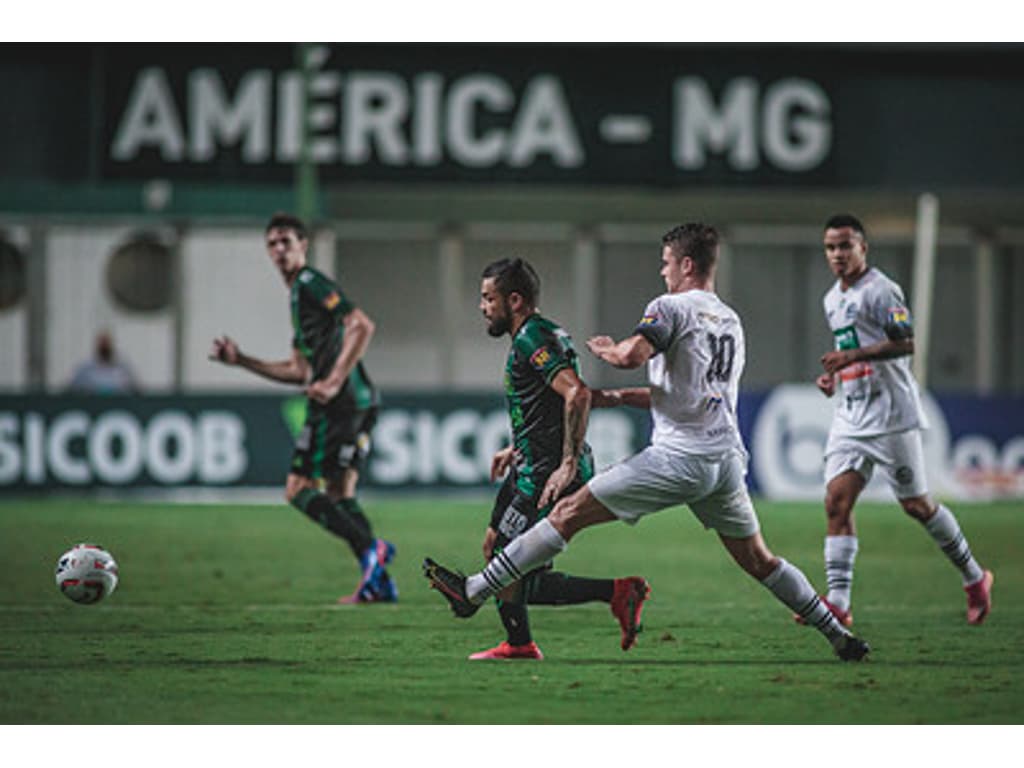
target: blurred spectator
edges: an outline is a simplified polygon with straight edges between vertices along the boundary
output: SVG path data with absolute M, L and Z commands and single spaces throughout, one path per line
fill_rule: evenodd
M 82 362 L 76 369 L 69 386 L 71 392 L 103 395 L 124 394 L 132 394 L 139 391 L 132 371 L 126 364 L 116 359 L 112 337 L 108 331 L 102 331 L 96 335 L 93 359 Z

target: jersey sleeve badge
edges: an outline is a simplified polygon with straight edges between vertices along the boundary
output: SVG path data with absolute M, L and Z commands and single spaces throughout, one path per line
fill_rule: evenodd
M 544 370 L 545 366 L 551 361 L 552 357 L 550 352 L 546 346 L 540 346 L 530 357 L 530 363 L 538 370 Z
M 657 352 L 663 352 L 670 344 L 672 330 L 660 313 L 648 309 L 635 327 L 634 333 L 641 335 L 652 345 Z
M 323 302 L 324 306 L 329 310 L 333 310 L 340 304 L 341 298 L 337 291 L 331 291 L 325 298 Z
M 909 315 L 908 310 L 904 307 L 890 307 L 888 311 L 888 325 L 909 325 Z
M 910 314 L 906 307 L 897 305 L 889 307 L 886 314 L 886 320 L 884 326 L 884 330 L 888 338 L 892 340 L 901 340 L 913 337 L 913 329 Z

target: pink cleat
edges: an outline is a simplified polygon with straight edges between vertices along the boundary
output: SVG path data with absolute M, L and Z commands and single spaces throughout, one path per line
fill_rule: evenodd
M 994 582 L 994 574 L 987 569 L 979 581 L 964 587 L 967 597 L 967 622 L 972 625 L 981 625 L 991 610 L 991 588 Z
M 495 647 L 472 654 L 467 659 L 472 660 L 505 660 L 520 659 L 541 660 L 545 657 L 534 641 L 523 645 L 511 645 L 506 640 Z
M 609 609 L 618 621 L 622 632 L 621 641 L 621 647 L 623 651 L 627 651 L 635 644 L 637 634 L 642 630 L 641 617 L 644 602 L 648 599 L 651 590 L 646 580 L 640 577 L 615 579 L 613 594 Z

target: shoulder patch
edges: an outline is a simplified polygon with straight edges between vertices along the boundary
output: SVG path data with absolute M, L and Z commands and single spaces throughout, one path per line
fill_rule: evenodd
M 656 314 L 649 314 L 643 316 L 638 326 L 649 326 L 654 325 L 660 322 L 660 317 Z
M 529 359 L 532 365 L 539 370 L 543 370 L 546 365 L 551 359 L 551 354 L 546 346 L 542 346 L 535 350 Z
M 324 306 L 329 310 L 332 310 L 337 307 L 341 300 L 337 291 L 331 291 L 325 298 L 323 302 Z
M 887 315 L 887 325 L 909 325 L 909 315 L 907 307 L 897 306 L 888 308 Z

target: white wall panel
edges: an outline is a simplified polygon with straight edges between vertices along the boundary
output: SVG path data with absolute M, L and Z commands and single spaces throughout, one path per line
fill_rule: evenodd
M 183 385 L 186 389 L 267 391 L 289 386 L 270 381 L 239 368 L 225 366 L 208 360 L 207 356 L 214 337 L 225 334 L 234 339 L 245 353 L 265 359 L 282 360 L 291 357 L 291 327 L 288 289 L 265 252 L 262 229 L 256 227 L 244 229 L 199 229 L 189 232 L 182 243 L 184 312 L 183 321 Z
M 130 312 L 116 306 L 105 282 L 107 261 L 114 250 L 132 234 L 128 228 L 91 226 L 60 226 L 52 229 L 47 239 L 47 282 L 48 304 L 46 339 L 47 388 L 56 392 L 66 387 L 77 364 L 91 357 L 96 334 L 103 329 L 110 329 L 118 356 L 132 368 L 142 389 L 146 391 L 161 391 L 174 387 L 173 315 L 171 309 L 148 313 Z
M 0 310 L 0 391 L 23 388 L 28 385 L 27 366 L 27 313 L 26 304 L 24 300 L 17 305 L 6 310 Z

